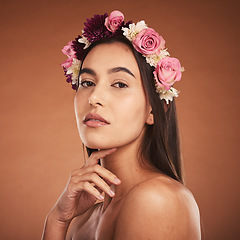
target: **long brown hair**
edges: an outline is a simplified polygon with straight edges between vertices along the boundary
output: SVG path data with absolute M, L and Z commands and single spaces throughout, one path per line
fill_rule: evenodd
M 156 92 L 153 74 L 154 68 L 149 65 L 141 54 L 135 50 L 131 42 L 127 38 L 118 36 L 113 38 L 100 40 L 93 43 L 88 49 L 83 59 L 82 63 L 89 52 L 96 46 L 100 44 L 109 44 L 117 42 L 120 42 L 128 46 L 131 50 L 137 62 L 140 72 L 145 94 L 152 108 L 152 113 L 154 117 L 154 125 L 146 125 L 146 129 L 139 150 L 140 161 L 144 164 L 144 161 L 146 161 L 168 176 L 180 182 L 183 182 L 181 163 L 181 157 L 179 136 L 177 118 L 175 100 L 166 105 L 165 100 L 160 100 L 159 94 Z M 89 157 L 92 152 L 97 150 L 86 147 Z

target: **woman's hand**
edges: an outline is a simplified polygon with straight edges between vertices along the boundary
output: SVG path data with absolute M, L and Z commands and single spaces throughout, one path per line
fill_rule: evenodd
M 86 162 L 84 166 L 80 169 L 74 170 L 65 189 L 56 204 L 51 213 L 54 215 L 54 218 L 63 223 L 70 223 L 73 218 L 84 213 L 92 206 L 93 206 L 97 199 L 101 201 L 104 199 L 103 195 L 100 193 L 104 192 L 113 198 L 114 192 L 110 188 L 108 184 L 112 184 L 119 185 L 121 181 L 112 173 L 98 164 L 98 160 L 114 152 L 117 149 L 110 149 L 108 150 L 102 150 L 95 152 L 93 152 Z

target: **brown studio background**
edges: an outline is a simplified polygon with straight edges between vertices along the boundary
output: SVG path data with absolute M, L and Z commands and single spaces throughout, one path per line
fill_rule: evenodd
M 124 13 L 126 20 L 138 21 L 143 19 L 164 37 L 171 55 L 179 58 L 186 70 L 181 81 L 175 87 L 182 91 L 177 101 L 186 176 L 186 184 L 193 193 L 199 205 L 205 230 L 205 239 L 213 240 L 240 239 L 239 220 L 239 152 L 239 68 L 238 64 L 239 54 L 239 4 L 237 0 L 171 1 L 154 0 L 144 1 L 88 1 L 75 0 L 61 1 L 10 1 L 0 2 L 1 53 L 0 110 L 1 141 L 0 180 L 1 185 L 0 208 L 0 238 L 5 240 L 16 239 L 40 239 L 45 217 L 62 191 L 72 170 L 81 166 L 83 162 L 82 146 L 79 139 L 75 121 L 73 105 L 74 93 L 66 82 L 59 64 L 67 58 L 61 53 L 62 47 L 81 33 L 85 19 L 92 16 L 117 9 Z

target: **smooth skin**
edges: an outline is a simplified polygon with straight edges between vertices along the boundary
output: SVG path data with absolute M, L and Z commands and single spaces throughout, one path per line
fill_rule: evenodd
M 120 240 L 124 239 L 133 240 L 149 239 L 184 240 L 188 239 L 195 240 L 201 239 L 199 210 L 194 198 L 188 189 L 180 183 L 163 174 L 150 165 L 144 167 L 140 165 L 137 153 L 144 133 L 146 124 L 154 124 L 154 117 L 151 113 L 151 107 L 145 96 L 137 63 L 131 51 L 122 43 L 101 44 L 92 49 L 84 61 L 80 78 L 80 86 L 75 98 L 75 111 L 79 133 L 84 144 L 91 148 L 100 149 L 90 156 L 82 168 L 73 171 L 65 189 L 46 219 L 42 240 L 61 240 L 65 239 L 92 240 Z M 84 120 L 89 113 L 101 115 L 108 123 L 97 127 L 89 127 Z M 97 162 L 101 158 L 101 167 Z

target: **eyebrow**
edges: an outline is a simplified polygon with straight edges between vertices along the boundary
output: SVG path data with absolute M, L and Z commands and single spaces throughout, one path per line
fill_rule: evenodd
M 93 70 L 89 68 L 84 68 L 80 70 L 79 76 L 80 76 L 85 73 L 89 73 L 88 74 L 96 76 L 96 72 Z
M 128 69 L 124 67 L 116 67 L 111 69 L 107 72 L 111 73 L 124 72 L 125 72 L 129 74 L 135 78 L 135 75 Z
M 111 74 L 111 73 L 124 72 L 129 74 L 135 78 L 135 75 L 128 69 L 124 67 L 115 67 L 110 69 L 109 69 L 108 73 Z M 79 76 L 80 76 L 85 73 L 95 76 L 97 75 L 95 71 L 89 68 L 84 68 L 80 70 Z

